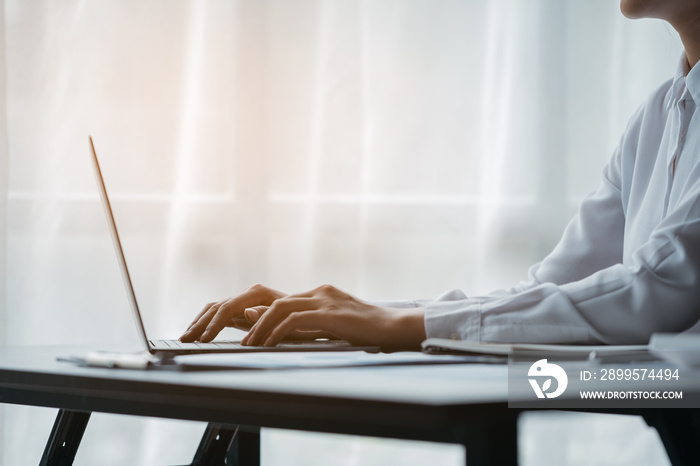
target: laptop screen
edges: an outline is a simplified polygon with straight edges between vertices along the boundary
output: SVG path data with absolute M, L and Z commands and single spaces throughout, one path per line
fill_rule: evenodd
M 89 139 L 94 172 L 103 207 L 107 220 L 108 226 L 119 264 L 122 276 L 133 315 L 142 344 L 147 351 L 152 352 L 148 340 L 139 309 L 120 240 L 113 214 L 95 150 L 93 141 L 90 135 Z

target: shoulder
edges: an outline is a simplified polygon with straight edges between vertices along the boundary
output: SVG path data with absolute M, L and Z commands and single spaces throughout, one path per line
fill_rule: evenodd
M 671 98 L 671 91 L 673 84 L 673 79 L 668 79 L 652 92 L 643 102 L 633 115 L 629 122 L 627 132 L 639 133 L 642 129 L 646 130 L 656 128 L 663 130 L 663 126 L 658 128 L 660 122 L 666 119 Z
M 645 103 L 648 109 L 654 111 L 660 111 L 666 109 L 670 102 L 672 89 L 674 80 L 673 78 L 669 78 L 650 94 Z
M 668 117 L 673 79 L 669 79 L 653 91 L 642 103 L 631 117 L 620 141 L 620 150 L 623 158 L 636 159 L 639 147 L 644 147 L 646 153 L 652 153 L 652 148 L 659 148 Z
M 630 119 L 610 162 L 604 171 L 604 177 L 621 191 L 623 199 L 628 199 L 633 184 L 637 184 L 643 179 L 648 179 L 651 173 L 648 169 L 654 166 L 654 162 L 659 153 L 668 115 L 668 108 L 671 97 L 673 79 L 669 79 L 651 92 L 634 113 Z

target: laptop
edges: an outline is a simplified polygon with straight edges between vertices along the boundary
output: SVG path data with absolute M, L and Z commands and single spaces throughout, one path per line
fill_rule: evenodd
M 325 351 L 354 351 L 363 350 L 369 352 L 380 352 L 380 347 L 354 346 L 343 340 L 287 341 L 281 343 L 274 347 L 258 347 L 241 345 L 239 341 L 221 341 L 215 340 L 209 343 L 184 343 L 177 340 L 153 340 L 148 337 L 143 322 L 130 276 L 103 178 L 93 141 L 91 135 L 89 138 L 92 162 L 96 181 L 114 247 L 116 253 L 127 295 L 141 344 L 147 352 L 160 357 L 168 357 L 180 354 L 251 352 Z

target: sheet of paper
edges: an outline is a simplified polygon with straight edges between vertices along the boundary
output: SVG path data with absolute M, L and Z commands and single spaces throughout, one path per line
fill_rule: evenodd
M 646 345 L 570 345 L 548 344 L 519 344 L 497 343 L 485 343 L 481 342 L 431 338 L 423 342 L 422 346 L 425 351 L 436 351 L 444 350 L 474 354 L 483 354 L 506 355 L 515 351 L 531 351 L 548 352 L 562 354 L 588 354 L 592 353 L 603 354 L 645 352 L 649 349 Z
M 690 333 L 682 334 L 653 334 L 649 345 L 651 353 L 664 360 L 687 368 L 700 367 L 700 334 Z
M 362 351 L 345 351 L 341 352 L 290 352 L 268 353 L 240 353 L 183 355 L 174 357 L 176 364 L 186 366 L 221 367 L 262 369 L 342 367 L 382 365 L 435 364 L 472 363 L 479 362 L 497 362 L 478 356 L 431 355 L 415 352 L 369 353 Z

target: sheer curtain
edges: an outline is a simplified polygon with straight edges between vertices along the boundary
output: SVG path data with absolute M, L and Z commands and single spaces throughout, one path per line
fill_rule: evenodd
M 0 344 L 138 344 L 88 162 L 87 134 L 94 136 L 147 329 L 154 336 L 176 337 L 205 302 L 234 294 L 255 281 L 294 292 L 329 282 L 369 300 L 427 297 L 458 286 L 471 294 L 511 285 L 524 277 L 528 266 L 549 252 L 583 195 L 597 186 L 599 175 L 634 109 L 652 89 L 672 74 L 681 49 L 675 33 L 658 21 L 625 21 L 613 1 L 539 0 L 430 0 L 38 1 L 4 0 L 0 70 L 0 260 L 4 272 L 0 285 Z M 95 415 L 77 460 L 82 464 L 184 463 L 195 449 L 204 425 Z M 313 441 L 314 458 L 287 456 L 284 464 L 325 462 L 341 449 L 348 464 L 379 464 L 390 453 L 393 464 L 415 464 L 425 453 L 445 464 L 460 464 L 463 453 L 457 448 L 265 431 L 263 461 L 277 465 L 279 451 Z M 2 464 L 37 463 L 55 413 L 50 409 L 2 406 Z M 614 429 L 641 463 L 662 455 L 658 441 L 639 423 Z M 530 418 L 525 436 L 527 459 L 540 461 L 536 430 L 555 421 Z M 564 462 L 578 448 L 573 434 L 557 442 Z M 580 425 L 558 417 L 559 434 Z

